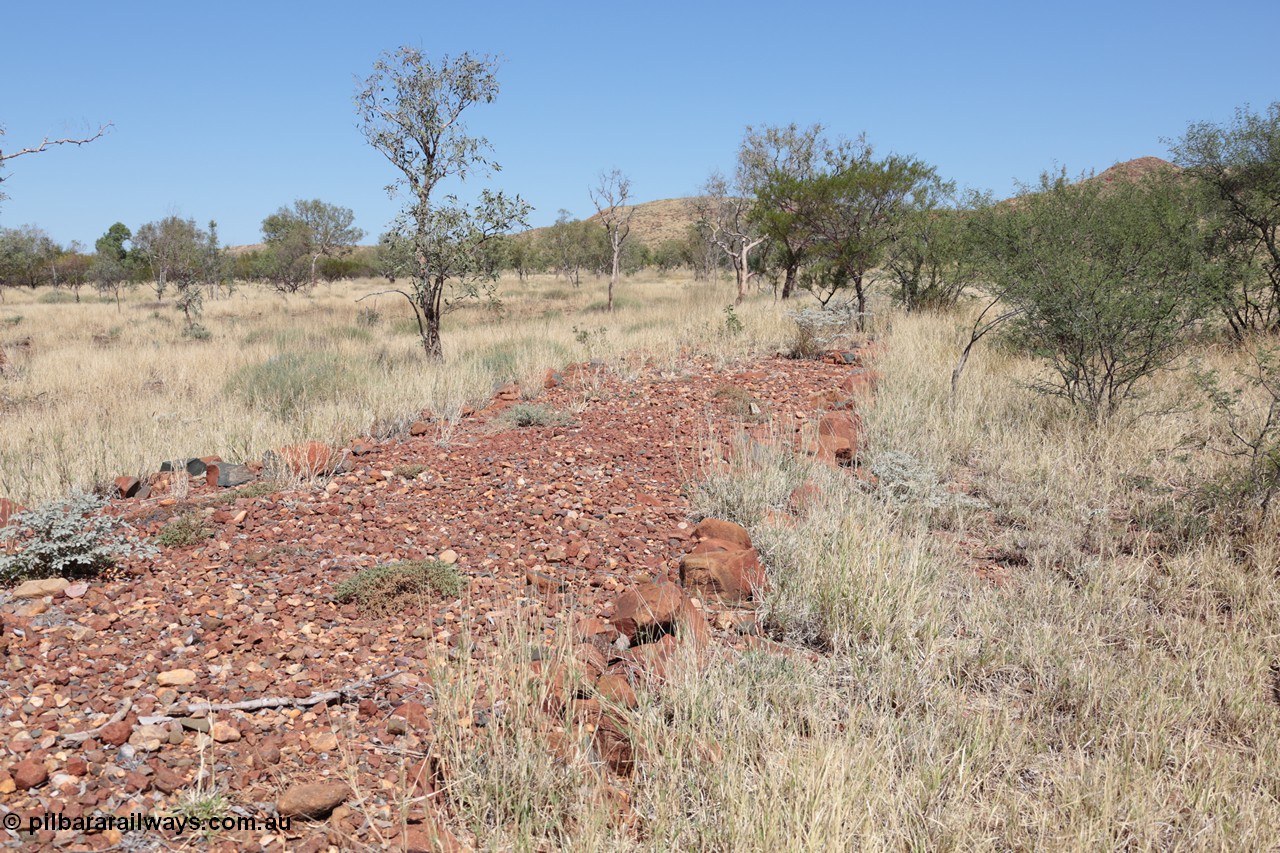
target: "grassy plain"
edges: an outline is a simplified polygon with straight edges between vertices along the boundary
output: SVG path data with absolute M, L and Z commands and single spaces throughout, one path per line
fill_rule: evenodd
M 774 582 L 759 615 L 776 635 L 821 656 L 725 655 L 669 681 L 659 697 L 646 694 L 633 720 L 638 767 L 629 803 L 639 824 L 617 821 L 617 793 L 590 761 L 566 762 L 538 732 L 535 713 L 549 688 L 514 649 L 506 671 L 518 697 L 507 725 L 487 728 L 483 762 L 440 719 L 438 752 L 462 768 L 447 793 L 456 828 L 493 849 L 831 850 L 1274 849 L 1280 818 L 1280 538 L 1273 524 L 1252 525 L 1210 497 L 1235 469 L 1224 427 L 1202 404 L 1186 365 L 1157 377 L 1133 411 L 1104 424 L 1087 421 L 1028 387 L 1037 365 L 998 344 L 977 350 L 953 406 L 947 398 L 950 371 L 971 317 L 955 314 L 878 317 L 877 401 L 863 412 L 869 437 L 864 463 L 880 480 L 871 490 L 849 476 L 766 450 L 739 454 L 730 468 L 708 469 L 693 488 L 700 511 L 748 525 Z M 425 406 L 444 416 L 441 439 L 462 409 L 511 379 L 537 386 L 545 368 L 588 358 L 611 359 L 623 369 L 642 353 L 676 366 L 690 348 L 724 356 L 785 346 L 791 324 L 767 298 L 742 306 L 743 334 L 724 332 L 729 287 L 643 277 L 625 282 L 619 313 L 598 313 L 603 283 L 505 282 L 506 313 L 474 307 L 449 318 L 441 367 L 423 362 L 407 309 L 390 296 L 355 304 L 375 283 L 335 286 L 289 300 L 249 290 L 207 306 L 211 341 L 185 341 L 176 313 L 136 295 L 118 312 L 113 304 L 50 305 L 22 293 L 0 307 L 0 331 L 14 374 L 1 383 L 0 492 L 33 501 L 197 451 L 244 457 L 293 440 L 396 432 Z M 436 682 L 445 714 L 482 689 L 480 675 L 456 672 Z M 793 527 L 775 521 L 794 487 L 807 479 L 823 496 Z M 1239 356 L 1208 344 L 1195 354 L 1208 365 L 1229 369 Z
M 0 308 L 0 344 L 9 360 L 0 384 L 0 494 L 25 504 L 52 499 L 70 491 L 100 488 L 122 474 L 139 475 L 157 470 L 161 460 L 211 454 L 234 460 L 255 459 L 268 449 L 307 439 L 342 442 L 363 434 L 386 436 L 401 432 L 426 409 L 439 416 L 442 439 L 467 405 L 483 402 L 497 386 L 516 380 L 535 393 L 547 368 L 598 357 L 623 365 L 644 357 L 675 365 L 689 347 L 730 357 L 783 337 L 784 318 L 767 299 L 740 309 L 751 320 L 746 335 L 724 336 L 724 307 L 733 301 L 728 286 L 641 275 L 622 284 L 619 311 L 603 313 L 605 281 L 585 280 L 579 288 L 550 277 L 501 282 L 502 310 L 476 304 L 447 316 L 444 329 L 445 364 L 433 365 L 424 359 L 408 303 L 397 294 L 356 301 L 387 286 L 371 280 L 322 286 L 310 294 L 285 297 L 256 287 L 242 287 L 229 297 L 207 299 L 202 323 L 212 334 L 206 341 L 184 337 L 181 315 L 168 302 L 158 305 L 144 288 L 132 292 L 121 307 L 85 294 L 80 304 L 64 301 L 68 294 L 43 290 L 9 292 Z

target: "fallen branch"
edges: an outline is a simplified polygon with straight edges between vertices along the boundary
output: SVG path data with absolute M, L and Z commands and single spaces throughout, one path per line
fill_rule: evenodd
M 187 714 L 192 716 L 203 713 L 234 710 L 253 711 L 270 708 L 305 707 L 347 701 L 357 697 L 358 692 L 376 683 L 387 680 L 401 674 L 399 670 L 372 678 L 350 683 L 334 690 L 315 693 L 303 698 L 262 698 L 229 703 L 194 703 L 187 706 Z
M 62 738 L 64 744 L 78 744 L 96 736 L 109 726 L 123 720 L 132 708 L 132 699 L 125 698 L 117 712 L 105 723 L 87 731 L 65 735 Z

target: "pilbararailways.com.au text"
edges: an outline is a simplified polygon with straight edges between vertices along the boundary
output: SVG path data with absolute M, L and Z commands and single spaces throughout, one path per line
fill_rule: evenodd
M 55 831 L 102 832 L 113 829 L 122 832 L 161 832 L 174 834 L 203 833 L 224 831 L 283 832 L 290 830 L 292 820 L 287 817 L 270 817 L 230 816 L 206 818 L 188 816 L 131 814 L 124 816 L 94 814 L 72 817 L 56 812 L 28 816 L 25 820 L 15 813 L 9 812 L 0 821 L 4 828 L 15 831 L 22 829 L 31 832 L 46 830 Z

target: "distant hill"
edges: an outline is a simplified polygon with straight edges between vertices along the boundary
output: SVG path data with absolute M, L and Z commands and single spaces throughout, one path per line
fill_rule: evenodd
M 668 239 L 678 239 L 683 237 L 689 227 L 696 223 L 698 216 L 696 209 L 697 197 L 656 200 L 635 205 L 631 225 L 631 238 L 654 249 Z M 534 228 L 522 234 L 535 240 L 547 228 Z M 600 216 L 594 213 L 586 221 L 596 221 Z
M 1179 173 L 1183 170 L 1173 163 L 1154 156 L 1145 156 L 1123 162 L 1117 163 L 1095 176 L 1090 180 L 1111 183 L 1137 182 L 1154 173 L 1168 171 Z

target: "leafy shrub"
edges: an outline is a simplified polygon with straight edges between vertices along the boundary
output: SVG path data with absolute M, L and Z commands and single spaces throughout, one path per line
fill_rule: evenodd
M 1047 363 L 1055 378 L 1038 386 L 1041 391 L 1068 399 L 1094 417 L 1110 415 L 1135 394 L 1140 382 L 1166 367 L 1183 352 L 1188 342 L 1187 331 L 1205 317 L 1213 298 L 1204 285 L 1204 271 L 1196 259 L 1203 240 L 1195 208 L 1184 189 L 1172 178 L 1155 174 L 1140 183 L 1092 181 L 1070 183 L 1063 174 L 1044 175 L 1036 188 L 1025 190 L 1013 204 L 983 210 L 974 231 L 975 249 L 983 258 L 993 292 L 1015 311 L 1014 336 L 1027 352 Z
M 114 564 L 119 558 L 131 556 L 151 556 L 157 552 L 154 547 L 137 539 L 132 527 L 122 520 L 99 512 L 108 501 L 95 495 L 80 494 L 61 501 L 52 502 L 14 515 L 9 525 L 0 529 L 0 581 L 12 581 L 20 578 L 47 577 L 78 577 L 92 575 Z
M 406 464 L 397 466 L 393 470 L 394 475 L 407 479 L 411 479 L 415 478 L 428 468 L 421 464 Z
M 357 312 L 356 321 L 358 325 L 367 328 L 374 327 L 380 324 L 383 318 L 381 313 L 375 307 L 366 307 L 361 309 Z
M 355 602 L 365 611 L 375 615 L 383 615 L 400 610 L 406 598 L 416 597 L 421 598 L 439 595 L 452 598 L 461 594 L 465 587 L 465 581 L 454 566 L 443 562 L 418 560 L 391 563 L 362 570 L 337 586 L 334 596 L 339 603 Z
M 213 531 L 203 526 L 203 519 L 199 513 L 190 512 L 168 522 L 154 539 L 157 543 L 166 547 L 181 547 L 193 545 L 208 538 L 213 535 Z
M 71 303 L 76 301 L 72 294 L 61 290 L 53 290 L 40 295 L 37 301 L 42 304 L 64 304 Z
M 518 404 L 503 411 L 497 420 L 521 428 L 539 426 L 547 426 L 561 424 L 566 421 L 566 416 L 562 413 L 543 405 L 535 404 Z

